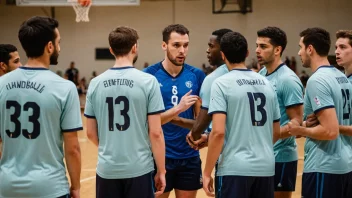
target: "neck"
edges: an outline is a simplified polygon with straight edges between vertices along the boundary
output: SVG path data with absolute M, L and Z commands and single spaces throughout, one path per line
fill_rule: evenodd
M 127 57 L 118 57 L 117 59 L 116 57 L 115 64 L 113 67 L 122 67 L 133 66 L 133 57 L 132 59 Z
M 172 76 L 177 76 L 181 71 L 183 67 L 184 66 L 178 66 L 174 65 L 167 57 L 162 61 L 162 64 L 165 70 Z
M 352 62 L 351 64 L 344 66 L 345 71 L 345 75 L 348 76 L 350 76 L 352 73 Z
M 39 68 L 45 68 L 49 69 L 50 63 L 50 59 L 47 58 L 42 56 L 41 57 L 35 58 L 28 58 L 27 64 L 25 65 L 26 67 Z
M 226 63 L 223 61 L 221 61 L 217 63 L 213 66 L 215 66 L 217 68 Z
M 270 74 L 276 70 L 279 66 L 279 65 L 283 63 L 284 62 L 280 59 L 282 58 L 278 58 L 273 61 L 265 65 L 265 66 L 267 70 L 268 74 Z
M 327 57 L 315 56 L 317 57 L 312 58 L 314 57 L 312 57 L 310 68 L 311 67 L 313 73 L 320 67 L 326 65 L 324 66 L 329 65 L 330 65 L 329 61 L 328 61 Z
M 226 64 L 228 68 L 229 72 L 230 71 L 233 69 L 247 69 L 247 67 L 246 67 L 244 62 L 232 64 L 228 62 Z

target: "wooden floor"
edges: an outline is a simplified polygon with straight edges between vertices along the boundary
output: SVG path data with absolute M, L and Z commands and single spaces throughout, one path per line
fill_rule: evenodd
M 95 171 L 97 159 L 97 149 L 87 138 L 85 128 L 85 118 L 82 117 L 84 125 L 84 131 L 79 132 L 79 139 L 81 147 L 82 157 L 82 163 L 81 186 L 81 198 L 95 198 L 95 177 L 96 173 Z M 300 198 L 301 189 L 301 185 L 303 165 L 303 153 L 304 143 L 305 139 L 302 138 L 297 140 L 299 155 L 298 170 L 297 175 L 296 190 L 294 193 L 293 198 Z M 200 155 L 203 162 L 202 166 L 204 170 L 204 168 L 207 150 L 206 148 L 200 151 Z M 203 190 L 201 189 L 197 193 L 197 198 L 205 198 L 207 197 Z M 171 193 L 170 198 L 175 198 L 174 193 Z

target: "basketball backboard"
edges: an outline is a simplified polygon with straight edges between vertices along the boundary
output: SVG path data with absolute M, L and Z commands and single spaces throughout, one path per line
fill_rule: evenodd
M 46 6 L 50 7 L 61 6 L 71 6 L 71 2 L 70 4 L 67 0 L 16 0 L 16 4 L 19 6 Z M 127 6 L 140 5 L 140 0 L 92 0 L 92 5 L 95 6 Z

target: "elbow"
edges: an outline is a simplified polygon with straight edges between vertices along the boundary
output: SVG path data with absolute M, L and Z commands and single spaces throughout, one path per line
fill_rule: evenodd
M 217 130 L 213 130 L 211 133 L 212 137 L 218 139 L 223 139 L 225 136 L 225 132 L 223 131 Z
M 329 140 L 334 140 L 338 138 L 339 134 L 339 126 L 337 122 L 335 125 L 334 125 L 330 128 L 328 128 L 327 133 L 327 137 L 325 137 Z
M 87 130 L 87 136 L 89 140 L 92 140 L 96 138 L 96 134 L 95 136 L 94 134 L 91 130 Z
M 161 139 L 163 137 L 162 132 L 162 130 L 161 129 L 157 129 L 155 130 L 151 130 L 149 133 L 150 140 L 151 139 Z
M 275 144 L 280 138 L 280 137 L 279 133 L 273 133 L 273 144 Z
M 339 134 L 338 128 L 337 130 L 332 130 L 329 132 L 328 133 L 326 137 L 327 140 L 334 140 L 338 138 Z
M 65 151 L 66 149 L 65 154 L 66 156 L 79 157 L 81 156 L 81 152 L 79 144 L 72 146 L 69 147 L 71 148 L 66 148 Z

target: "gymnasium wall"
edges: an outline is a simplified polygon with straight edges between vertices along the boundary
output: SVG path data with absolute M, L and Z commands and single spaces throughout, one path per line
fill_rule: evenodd
M 136 64 L 136 68 L 142 68 L 144 62 L 154 63 L 163 59 L 164 54 L 161 48 L 162 37 L 161 32 L 164 27 L 172 23 L 181 23 L 190 29 L 190 47 L 187 62 L 198 67 L 207 62 L 205 51 L 207 47 L 208 38 L 213 30 L 225 27 L 240 32 L 245 35 L 248 41 L 250 52 L 250 58 L 255 57 L 255 49 L 256 31 L 268 25 L 277 26 L 286 31 L 288 38 L 288 45 L 283 56 L 296 56 L 299 72 L 301 68 L 301 63 L 297 54 L 298 50 L 299 32 L 308 27 L 318 26 L 326 29 L 331 33 L 333 45 L 335 41 L 335 32 L 339 29 L 352 29 L 351 16 L 352 0 L 253 0 L 253 13 L 243 14 L 226 14 L 216 15 L 212 14 L 212 5 L 211 0 L 175 0 L 175 15 L 173 15 L 172 1 L 142 1 L 140 6 L 134 7 L 92 7 L 89 14 L 91 22 L 87 23 L 75 23 L 75 14 L 72 7 L 56 7 L 56 18 L 60 21 L 61 49 L 58 66 L 52 67 L 53 71 L 59 70 L 64 71 L 69 65 L 70 61 L 75 61 L 81 75 L 89 79 L 93 70 L 101 73 L 113 65 L 115 61 L 95 61 L 95 47 L 108 47 L 108 33 L 117 26 L 122 25 L 131 26 L 138 30 L 140 37 L 139 59 Z M 26 61 L 25 54 L 21 48 L 17 36 L 19 27 L 22 22 L 33 15 L 46 15 L 41 7 L 27 7 L 5 6 L 3 0 L 0 6 L 0 43 L 12 43 L 18 47 L 23 63 Z M 334 54 L 334 49 L 332 45 L 330 54 Z M 45 7 L 45 11 L 49 12 L 49 8 Z

